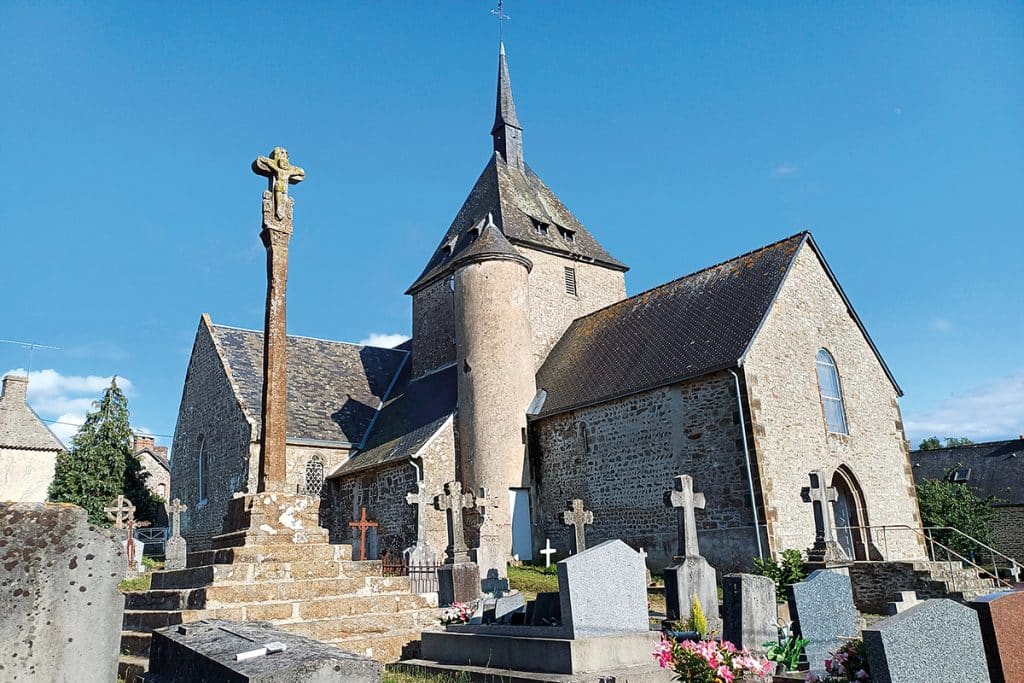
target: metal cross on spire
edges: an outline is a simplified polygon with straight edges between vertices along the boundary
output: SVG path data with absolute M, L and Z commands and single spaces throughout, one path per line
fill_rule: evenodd
M 499 42 L 503 42 L 503 22 L 510 19 L 511 17 L 503 12 L 503 0 L 497 0 L 497 8 L 490 10 L 491 14 L 496 16 L 498 20 L 499 36 Z

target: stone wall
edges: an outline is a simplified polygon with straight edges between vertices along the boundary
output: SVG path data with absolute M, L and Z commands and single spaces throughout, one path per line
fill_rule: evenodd
M 1000 506 L 995 508 L 995 517 L 992 524 L 992 533 L 990 539 L 990 545 L 1000 552 L 1016 560 L 1024 566 L 1024 506 L 1018 505 L 1014 506 Z
M 573 320 L 625 298 L 626 294 L 624 273 L 597 265 L 573 260 L 521 246 L 516 248 L 534 264 L 529 276 L 530 298 L 530 321 L 533 338 L 533 351 L 535 368 L 539 368 L 553 345 L 558 341 Z M 575 268 L 577 294 L 574 296 L 566 292 L 564 267 Z
M 48 490 L 54 474 L 57 451 L 47 451 L 0 447 L 0 501 L 23 502 L 42 502 L 48 499 Z
M 412 347 L 412 377 L 418 377 L 438 368 L 451 364 L 455 360 L 454 297 L 448 278 L 444 278 L 413 294 Z
M 245 416 L 231 387 L 229 378 L 216 350 L 208 319 L 204 316 L 198 331 L 186 375 L 173 443 L 174 456 L 171 462 L 171 486 L 175 496 L 189 507 L 182 519 L 183 533 L 193 551 L 208 548 L 210 536 L 221 533 L 228 502 L 234 493 L 242 490 L 249 474 L 249 459 L 252 427 Z M 205 474 L 207 481 L 207 499 L 200 501 L 199 480 L 200 445 L 208 455 L 209 470 Z
M 942 598 L 948 597 L 944 585 L 939 581 L 932 580 L 926 571 L 915 571 L 913 562 L 856 562 L 847 569 L 851 578 L 855 606 L 861 611 L 872 614 L 887 614 L 887 606 L 900 591 L 915 591 L 919 599 Z
M 581 498 L 594 513 L 594 524 L 587 527 L 587 546 L 615 538 L 649 552 L 648 563 L 655 571 L 665 567 L 676 551 L 676 512 L 665 506 L 664 495 L 679 474 L 693 475 L 695 489 L 706 494 L 707 508 L 696 515 L 701 551 L 720 572 L 747 570 L 757 551 L 733 379 L 726 373 L 718 373 L 701 379 L 650 391 L 544 419 L 533 425 L 531 447 L 535 500 L 535 547 L 542 547 L 546 536 L 563 556 L 573 547 L 572 528 L 562 524 L 561 514 L 571 498 Z
M 146 479 L 146 487 L 153 493 L 159 495 L 166 501 L 171 501 L 170 474 L 169 470 L 164 468 L 148 451 L 143 451 L 136 454 L 143 468 L 149 475 Z M 162 484 L 164 488 L 161 493 L 160 485 Z
M 347 524 L 360 518 L 361 507 L 366 506 L 368 519 L 378 522 L 379 551 L 387 550 L 396 557 L 404 550 L 416 542 L 417 520 L 417 506 L 406 503 L 406 493 L 417 492 L 417 469 L 406 459 L 330 480 L 327 495 L 327 511 L 322 517 L 330 532 L 332 542 L 358 543 L 358 534 Z M 416 461 L 422 472 L 426 489 L 433 494 L 442 493 L 444 483 L 455 478 L 453 420 L 448 420 L 422 448 Z M 427 541 L 442 557 L 448 541 L 445 513 L 431 509 L 428 514 Z
M 863 494 L 867 519 L 860 524 L 921 526 L 896 390 L 810 245 L 802 246 L 775 302 L 744 363 L 750 408 L 773 552 L 788 548 L 807 549 L 814 541 L 813 507 L 801 500 L 800 489 L 808 485 L 808 472 L 817 469 L 832 472 L 843 464 L 853 473 Z M 826 348 L 834 357 L 840 377 L 849 435 L 826 433 L 814 359 L 820 348 Z M 904 534 L 889 549 L 899 559 L 925 556 L 915 534 Z

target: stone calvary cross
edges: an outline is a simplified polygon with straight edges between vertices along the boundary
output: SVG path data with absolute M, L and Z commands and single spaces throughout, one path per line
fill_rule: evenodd
M 434 496 L 428 494 L 424 486 L 424 482 L 420 481 L 417 485 L 417 491 L 407 493 L 406 498 L 407 504 L 416 505 L 417 509 L 417 533 L 415 545 L 419 546 L 427 544 L 427 511 L 434 501 Z
M 594 519 L 593 512 L 589 510 L 584 510 L 584 505 L 582 499 L 574 499 L 569 502 L 570 510 L 562 511 L 563 523 L 568 526 L 573 526 L 575 534 L 576 554 L 583 552 L 586 548 L 585 535 L 585 525 L 593 524 Z
M 366 535 L 368 530 L 379 526 L 378 522 L 367 520 L 366 506 L 361 506 L 361 516 L 359 520 L 354 522 L 349 522 L 348 526 L 359 530 L 360 534 L 360 560 L 366 560 Z
M 464 563 L 469 561 L 468 549 L 466 545 L 463 524 L 463 509 L 475 508 L 478 504 L 476 496 L 470 492 L 463 493 L 460 481 L 453 481 L 444 484 L 444 493 L 434 497 L 434 507 L 438 510 L 447 512 L 449 531 L 449 536 L 451 544 L 446 551 L 450 563 Z
M 171 502 L 167 509 L 170 514 L 170 526 L 171 536 L 180 536 L 180 514 L 188 511 L 188 506 L 182 503 L 179 498 L 174 498 Z
M 284 147 L 275 147 L 272 151 L 270 157 L 259 156 L 252 164 L 252 170 L 257 174 L 268 178 L 269 184 L 268 190 L 273 193 L 276 219 L 281 220 L 285 219 L 285 210 L 287 201 L 289 184 L 297 184 L 304 180 L 304 169 L 290 164 L 287 151 Z
M 812 551 L 809 555 L 813 555 L 814 559 L 827 565 L 849 563 L 850 559 L 837 540 L 833 516 L 832 503 L 839 499 L 837 489 L 826 484 L 827 479 L 821 470 L 814 470 L 809 473 L 810 486 L 802 489 L 801 496 L 804 501 L 812 503 L 815 527 L 815 541 Z
M 134 519 L 135 505 L 123 495 L 118 495 L 116 499 L 111 505 L 104 508 L 107 518 L 112 521 L 115 529 L 122 529 L 127 527 Z
M 675 478 L 674 489 L 669 492 L 668 499 L 670 506 L 677 509 L 678 525 L 678 557 L 700 557 L 698 544 L 695 509 L 704 509 L 706 504 L 705 494 L 693 491 L 693 478 L 689 475 L 680 475 Z

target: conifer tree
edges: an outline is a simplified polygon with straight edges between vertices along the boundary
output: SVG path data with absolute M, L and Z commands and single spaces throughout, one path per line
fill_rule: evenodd
M 51 501 L 73 503 L 85 509 L 92 524 L 109 525 L 104 509 L 120 494 L 126 495 L 136 506 L 136 519 L 153 519 L 157 505 L 143 483 L 148 475 L 132 452 L 133 434 L 130 424 L 126 397 L 117 385 L 115 376 L 99 401 L 93 403 L 93 411 L 88 414 L 84 423 L 72 439 L 72 448 L 58 456 L 49 493 Z

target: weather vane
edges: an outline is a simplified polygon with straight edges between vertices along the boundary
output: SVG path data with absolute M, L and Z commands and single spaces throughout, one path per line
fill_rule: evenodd
M 503 0 L 497 0 L 497 7 L 489 12 L 498 18 L 499 38 L 499 42 L 503 41 L 502 26 L 503 22 L 511 18 L 511 17 L 503 12 Z

